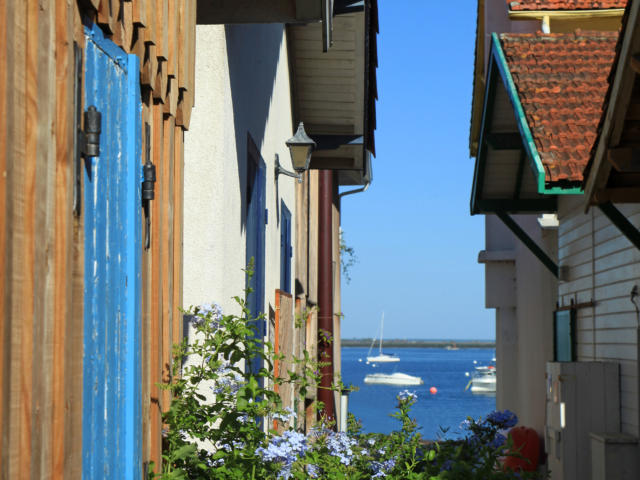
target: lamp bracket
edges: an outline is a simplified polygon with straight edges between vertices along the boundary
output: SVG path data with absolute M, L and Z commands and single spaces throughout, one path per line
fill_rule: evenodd
M 276 181 L 279 175 L 281 174 L 295 178 L 298 180 L 298 184 L 302 182 L 302 174 L 289 171 L 284 168 L 280 165 L 279 156 L 276 152 L 275 157 L 275 164 L 274 173 Z

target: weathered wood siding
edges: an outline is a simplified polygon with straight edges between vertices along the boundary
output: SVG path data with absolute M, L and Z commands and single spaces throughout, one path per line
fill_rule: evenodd
M 62 0 L 8 0 L 0 5 L 0 150 L 0 478 L 77 478 L 81 477 L 83 335 L 83 216 L 73 215 L 74 147 L 74 42 L 82 49 L 85 43 L 81 15 L 99 24 L 118 46 L 139 57 L 141 68 L 143 144 L 143 159 L 146 146 L 145 124 L 151 125 L 151 158 L 157 169 L 156 199 L 151 202 L 151 249 L 143 251 L 143 399 L 143 460 L 161 463 L 161 410 L 168 407 L 169 396 L 159 393 L 156 384 L 169 376 L 170 344 L 178 339 L 181 322 L 177 308 L 181 305 L 182 255 L 183 130 L 188 128 L 194 92 L 195 0 L 74 1 Z
M 638 412 L 638 382 L 637 333 L 638 319 L 633 305 L 630 300 L 630 293 L 633 285 L 640 285 L 640 253 L 595 206 L 585 215 L 579 199 L 565 199 L 560 200 L 559 211 L 559 266 L 569 266 L 569 281 L 559 283 L 559 302 L 563 305 L 569 305 L 572 300 L 577 303 L 595 302 L 595 306 L 577 309 L 577 349 L 578 361 L 605 360 L 617 361 L 620 365 L 620 377 L 621 427 L 623 432 L 636 435 L 639 427 Z M 618 205 L 618 207 L 636 227 L 640 227 L 640 205 Z

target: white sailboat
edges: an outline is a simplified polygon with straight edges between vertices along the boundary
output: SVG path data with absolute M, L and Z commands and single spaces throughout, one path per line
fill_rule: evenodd
M 383 336 L 384 312 L 382 314 L 380 331 L 379 346 L 379 351 L 378 355 L 371 356 L 371 351 L 373 348 L 376 338 L 373 339 L 368 353 L 366 358 L 367 360 L 366 364 L 373 363 L 382 363 L 399 362 L 400 358 L 396 356 L 388 354 L 384 354 L 382 351 Z
M 364 383 L 369 384 L 380 384 L 404 386 L 407 385 L 421 385 L 425 382 L 419 377 L 397 372 L 389 374 L 379 373 L 365 375 Z

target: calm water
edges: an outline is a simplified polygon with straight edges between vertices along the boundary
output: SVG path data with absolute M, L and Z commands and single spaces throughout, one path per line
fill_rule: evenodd
M 488 364 L 495 355 L 495 349 L 463 349 L 451 351 L 443 349 L 429 348 L 414 348 L 384 349 L 385 353 L 392 353 L 400 357 L 402 361 L 392 364 L 365 365 L 368 348 L 354 347 L 342 347 L 342 374 L 345 385 L 357 386 L 359 390 L 350 394 L 349 401 L 349 411 L 362 421 L 364 431 L 386 433 L 400 428 L 400 422 L 390 416 L 397 403 L 395 396 L 405 388 L 417 393 L 418 401 L 412 410 L 413 416 L 422 428 L 421 433 L 424 438 L 437 439 L 441 426 L 450 428 L 448 437 L 455 437 L 461 422 L 468 416 L 475 418 L 485 415 L 495 409 L 495 396 L 473 394 L 465 389 L 469 380 L 464 374 L 473 370 L 473 361 L 477 360 L 479 364 Z M 406 387 L 383 385 L 364 385 L 364 376 L 369 373 L 391 373 L 395 371 L 422 377 L 424 382 L 422 386 Z M 437 394 L 433 395 L 428 392 L 433 385 L 438 389 Z

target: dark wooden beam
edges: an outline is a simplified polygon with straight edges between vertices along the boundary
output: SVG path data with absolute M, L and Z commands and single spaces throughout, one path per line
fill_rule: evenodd
M 527 155 L 526 151 L 524 149 L 520 149 L 520 156 L 514 192 L 514 199 L 518 199 L 520 195 L 521 188 L 523 179 L 525 162 Z
M 545 251 L 541 249 L 533 239 L 505 212 L 496 212 L 496 214 L 503 222 L 514 234 L 543 264 L 557 279 L 560 271 L 559 270 L 557 265 Z
M 608 150 L 607 155 L 608 160 L 618 172 L 624 173 L 627 172 L 636 173 L 640 172 L 640 149 L 634 148 L 623 147 L 619 148 L 612 148 Z
M 546 197 L 539 199 L 514 199 L 510 198 L 500 199 L 482 199 L 475 202 L 479 210 L 474 213 L 489 214 L 498 212 L 515 213 L 552 213 L 557 211 L 557 202 L 556 197 Z
M 523 149 L 522 138 L 519 132 L 511 132 L 507 133 L 489 133 L 486 138 L 488 143 L 493 149 L 498 150 L 518 150 Z
M 640 231 L 628 220 L 626 216 L 619 211 L 612 203 L 604 203 L 598 206 L 603 213 L 637 249 L 640 249 Z
M 622 187 L 620 188 L 608 188 L 595 191 L 592 198 L 592 203 L 597 205 L 607 203 L 640 203 L 640 187 Z

